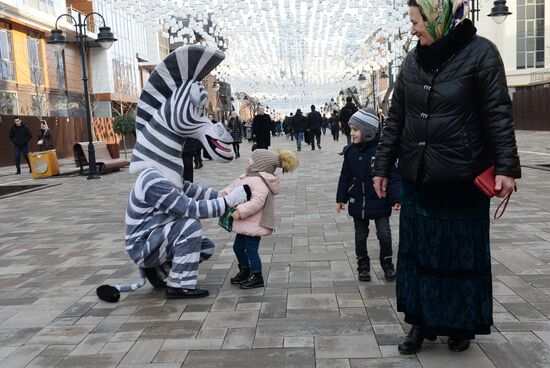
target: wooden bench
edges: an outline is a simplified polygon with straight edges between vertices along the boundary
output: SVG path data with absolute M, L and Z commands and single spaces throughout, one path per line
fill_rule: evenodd
M 119 170 L 124 166 L 128 165 L 128 161 L 121 158 L 112 158 L 111 154 L 110 154 L 106 143 L 102 141 L 93 141 L 94 148 L 97 168 L 99 174 L 103 174 Z M 73 145 L 74 158 L 76 166 L 80 168 L 80 175 L 83 175 L 83 166 L 89 166 L 88 149 L 88 142 L 78 142 Z

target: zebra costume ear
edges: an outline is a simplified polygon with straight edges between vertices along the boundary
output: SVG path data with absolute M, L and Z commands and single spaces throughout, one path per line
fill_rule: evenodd
M 177 187 L 182 188 L 183 184 L 181 176 L 183 171 L 181 152 L 183 142 L 187 136 L 201 140 L 206 148 L 211 144 L 223 153 L 214 152 L 214 159 L 218 154 L 222 159 L 229 160 L 233 158 L 230 135 L 225 130 L 213 129 L 213 124 L 199 113 L 199 107 L 206 103 L 208 96 L 200 81 L 210 73 L 225 58 L 224 54 L 215 49 L 197 45 L 186 45 L 178 48 L 156 67 L 144 87 L 138 103 L 136 121 L 136 140 L 129 171 L 136 174 L 147 168 L 156 168 Z

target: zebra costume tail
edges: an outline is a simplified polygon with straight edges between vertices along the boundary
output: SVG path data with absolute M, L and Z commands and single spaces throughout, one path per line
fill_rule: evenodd
M 139 274 L 140 278 L 138 282 L 130 284 L 118 284 L 113 286 L 109 285 L 102 285 L 97 288 L 96 291 L 97 294 L 100 299 L 112 303 L 116 303 L 120 298 L 120 292 L 127 292 L 134 291 L 144 286 L 146 282 L 146 272 L 144 268 L 139 268 Z
M 154 287 L 152 288 L 162 289 L 166 287 L 166 278 L 167 280 L 172 264 L 171 260 L 159 266 L 151 268 L 138 267 L 139 275 L 139 282 L 128 284 L 104 285 L 99 286 L 96 290 L 97 295 L 101 300 L 112 303 L 115 303 L 119 301 L 121 292 L 129 292 L 134 291 L 144 286 L 147 280 Z M 215 249 L 215 245 L 209 238 L 202 238 L 199 264 L 207 260 L 213 255 Z

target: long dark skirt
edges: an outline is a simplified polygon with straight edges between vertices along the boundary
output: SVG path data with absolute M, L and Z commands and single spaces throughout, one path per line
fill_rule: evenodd
M 476 334 L 489 334 L 492 323 L 492 288 L 489 231 L 489 200 L 473 184 L 465 183 L 424 185 L 419 186 L 403 180 L 401 194 L 400 235 L 396 287 L 398 311 L 405 313 L 405 321 L 410 324 L 421 326 L 425 334 L 433 335 L 474 338 Z

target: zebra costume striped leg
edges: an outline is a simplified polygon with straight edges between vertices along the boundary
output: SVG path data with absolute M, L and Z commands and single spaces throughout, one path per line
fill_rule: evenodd
M 139 174 L 131 194 L 126 215 L 126 249 L 132 259 L 140 268 L 140 279 L 138 283 L 98 287 L 98 295 L 102 300 L 117 301 L 120 292 L 135 290 L 145 285 L 146 269 L 154 269 L 159 279 L 171 287 L 191 289 L 196 287 L 199 261 L 210 257 L 214 250 L 214 244 L 203 237 L 200 218 L 220 217 L 225 210 L 225 203 L 215 190 L 182 181 L 183 164 L 181 159 L 182 145 L 186 137 L 198 139 L 213 158 L 221 162 L 230 162 L 234 156 L 231 146 L 233 139 L 221 124 L 213 125 L 207 117 L 202 116 L 201 109 L 207 102 L 208 96 L 201 82 L 224 58 L 224 54 L 215 49 L 194 45 L 187 45 L 177 49 L 155 68 L 141 94 L 136 115 L 136 141 L 130 166 L 130 173 Z

